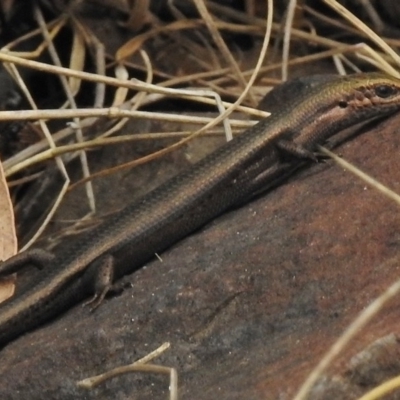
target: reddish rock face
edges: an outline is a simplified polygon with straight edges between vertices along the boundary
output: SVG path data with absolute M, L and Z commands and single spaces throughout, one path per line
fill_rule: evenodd
M 168 378 L 138 374 L 118 378 L 90 392 L 77 388 L 75 381 L 136 360 L 166 341 L 171 342 L 171 348 L 154 362 L 178 369 L 181 398 L 210 399 L 268 399 L 291 398 L 308 374 L 356 315 L 399 276 L 398 248 L 400 215 L 396 204 L 332 162 L 317 165 L 312 165 L 294 176 L 285 184 L 256 201 L 223 216 L 161 255 L 163 261 L 156 260 L 126 279 L 133 284 L 118 297 L 108 298 L 94 314 L 79 306 L 38 330 L 25 335 L 2 349 L 0 371 L 0 398 L 18 399 L 27 398 L 77 399 L 100 398 L 125 399 L 136 395 L 142 399 L 162 398 L 168 392 Z M 356 338 L 319 381 L 312 398 L 354 399 L 372 385 L 399 373 L 398 354 L 398 301 L 393 301 Z M 341 147 L 337 152 L 396 191 L 400 188 L 399 117 L 394 117 Z M 362 359 L 372 360 L 365 364 Z

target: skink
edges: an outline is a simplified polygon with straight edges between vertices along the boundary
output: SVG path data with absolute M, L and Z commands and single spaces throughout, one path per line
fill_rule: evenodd
M 315 148 L 336 133 L 361 121 L 391 114 L 400 108 L 400 80 L 380 73 L 367 73 L 329 79 L 309 88 L 303 95 L 294 97 L 270 117 L 261 121 L 193 166 L 119 212 L 88 234 L 86 238 L 57 255 L 41 274 L 41 279 L 22 294 L 11 299 L 0 305 L 0 344 L 5 345 L 23 333 L 34 328 L 92 294 L 96 292 L 100 298 L 105 294 L 112 280 L 112 269 L 115 280 L 134 271 L 153 257 L 225 211 L 244 202 L 267 188 L 274 180 L 278 179 L 287 166 L 301 158 L 316 160 Z M 16 256 L 1 264 L 0 271 L 5 274 L 28 262 L 40 263 L 40 252 L 32 250 Z M 93 282 L 97 282 L 97 291 Z

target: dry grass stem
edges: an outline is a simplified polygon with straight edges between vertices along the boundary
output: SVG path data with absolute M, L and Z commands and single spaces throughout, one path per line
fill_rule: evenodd
M 170 346 L 169 342 L 164 344 L 154 351 L 150 353 L 141 359 L 129 365 L 118 367 L 105 373 L 82 380 L 76 383 L 82 388 L 91 389 L 108 380 L 114 377 L 134 372 L 144 372 L 170 375 L 170 383 L 169 387 L 170 393 L 169 400 L 178 400 L 178 375 L 176 369 L 152 364 L 148 364 L 149 361 L 157 357 L 167 350 Z

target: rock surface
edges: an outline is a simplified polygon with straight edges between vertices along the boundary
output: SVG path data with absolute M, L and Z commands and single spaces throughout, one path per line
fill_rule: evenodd
M 80 305 L 43 327 L 16 340 L 2 350 L 0 368 L 0 399 L 16 399 L 165 399 L 168 395 L 168 377 L 145 374 L 130 374 L 115 378 L 89 392 L 76 386 L 76 381 L 134 361 L 168 341 L 172 347 L 152 363 L 176 368 L 178 372 L 180 397 L 184 399 L 290 399 L 308 374 L 357 314 L 399 277 L 400 213 L 396 204 L 329 160 L 325 164 L 312 165 L 269 194 L 239 209 L 226 214 L 161 255 L 163 261 L 155 260 L 127 279 L 133 284 L 119 296 L 107 299 L 94 314 Z M 360 333 L 319 382 L 312 398 L 352 399 L 365 391 L 374 379 L 372 367 L 362 384 L 359 377 L 365 367 L 354 366 L 354 357 L 373 342 L 389 334 L 391 350 L 384 353 L 378 361 L 389 368 L 388 377 L 400 372 L 398 360 L 398 299 L 384 309 L 374 321 Z M 399 126 L 400 120 L 398 115 L 342 146 L 338 151 L 347 159 L 398 192 L 400 188 Z

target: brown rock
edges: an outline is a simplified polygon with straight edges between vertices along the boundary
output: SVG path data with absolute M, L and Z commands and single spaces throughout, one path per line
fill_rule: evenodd
M 0 370 L 0 398 L 15 399 L 150 399 L 167 398 L 168 378 L 153 375 L 133 374 L 116 378 L 90 392 L 76 387 L 76 381 L 134 361 L 168 340 L 172 347 L 156 363 L 177 368 L 181 398 L 197 399 L 284 399 L 293 395 L 307 375 L 356 315 L 399 276 L 398 254 L 400 213 L 396 204 L 330 161 L 324 164 L 312 165 L 272 192 L 244 207 L 223 216 L 161 255 L 163 261 L 155 260 L 128 278 L 133 286 L 118 297 L 110 298 L 93 314 L 79 305 L 57 320 L 15 341 L 2 350 Z M 400 186 L 400 168 L 398 124 L 400 120 L 397 116 L 341 147 L 339 153 L 396 191 Z M 364 391 L 359 382 L 350 379 L 348 373 L 352 357 L 378 338 L 398 330 L 398 306 L 392 305 L 384 310 L 341 356 L 319 382 L 318 398 L 333 398 L 326 393 L 334 391 L 336 399 L 352 399 Z

